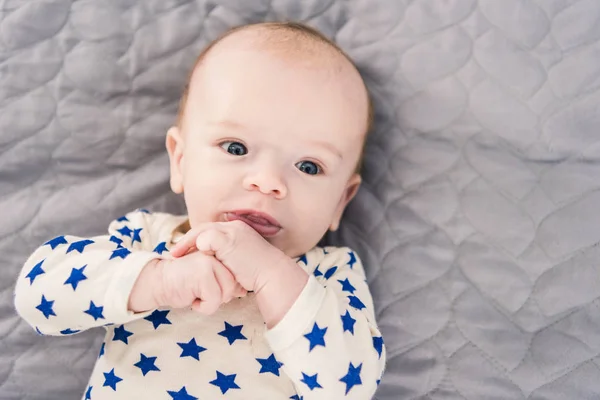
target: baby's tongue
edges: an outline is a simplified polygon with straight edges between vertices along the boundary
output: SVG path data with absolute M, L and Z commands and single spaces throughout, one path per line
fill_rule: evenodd
M 252 214 L 248 214 L 246 215 L 242 215 L 242 217 L 244 217 L 253 222 L 256 223 L 263 225 L 271 225 L 266 219 L 256 215 Z

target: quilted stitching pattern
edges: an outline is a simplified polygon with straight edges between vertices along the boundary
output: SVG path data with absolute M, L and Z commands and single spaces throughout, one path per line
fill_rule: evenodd
M 12 286 L 25 257 L 41 242 L 60 233 L 88 235 L 103 233 L 112 218 L 138 207 L 183 212 L 181 200 L 169 194 L 167 160 L 163 149 L 164 135 L 176 112 L 177 100 L 191 63 L 204 45 L 230 26 L 265 20 L 297 19 L 307 21 L 332 37 L 359 63 L 377 105 L 377 123 L 367 148 L 364 187 L 350 207 L 341 230 L 329 237 L 332 242 L 356 247 L 365 262 L 388 351 L 389 365 L 376 397 L 380 399 L 541 399 L 593 398 L 600 390 L 600 281 L 598 268 L 600 233 L 600 145 L 598 105 L 600 101 L 600 3 L 595 0 L 354 0 L 350 1 L 238 0 L 95 0 L 7 0 L 0 3 L 0 251 L 0 392 L 2 399 L 79 399 L 98 351 L 99 335 L 93 332 L 62 339 L 39 337 L 13 313 Z

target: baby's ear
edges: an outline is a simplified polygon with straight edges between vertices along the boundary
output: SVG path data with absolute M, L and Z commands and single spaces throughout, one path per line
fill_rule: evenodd
M 334 213 L 332 221 L 329 229 L 332 231 L 336 231 L 339 227 L 340 221 L 346 206 L 351 201 L 358 191 L 362 180 L 360 174 L 354 173 L 348 181 L 346 187 L 338 204 Z
M 178 194 L 183 193 L 183 152 L 184 146 L 183 139 L 181 135 L 181 132 L 178 127 L 174 126 L 168 130 L 166 137 L 166 147 L 169 155 L 170 163 L 170 184 L 172 191 Z

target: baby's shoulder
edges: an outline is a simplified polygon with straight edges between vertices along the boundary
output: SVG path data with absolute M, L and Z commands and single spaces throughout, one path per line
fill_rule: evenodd
M 352 268 L 357 264 L 360 264 L 360 259 L 357 253 L 349 247 L 345 246 L 316 246 L 300 258 L 299 261 L 303 261 L 308 265 L 321 266 L 336 266 L 340 267 L 345 266 Z
M 187 221 L 187 216 L 173 214 L 161 212 L 152 212 L 145 209 L 138 209 L 122 216 L 112 221 L 107 229 L 110 235 L 132 237 L 139 236 L 138 240 L 171 236 L 176 229 Z

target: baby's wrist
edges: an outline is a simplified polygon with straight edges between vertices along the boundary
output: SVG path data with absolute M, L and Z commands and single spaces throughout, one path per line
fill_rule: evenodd
M 162 272 L 164 268 L 164 263 L 168 260 L 153 259 L 144 266 L 137 279 L 133 287 L 129 298 L 128 309 L 134 312 L 144 312 L 152 310 L 162 306 L 161 301 L 164 297 L 163 292 L 161 288 L 162 284 Z

